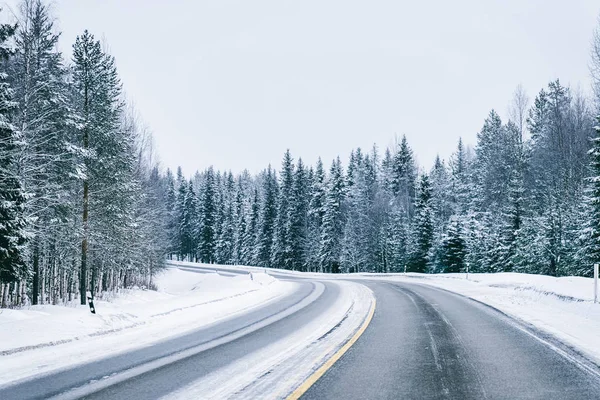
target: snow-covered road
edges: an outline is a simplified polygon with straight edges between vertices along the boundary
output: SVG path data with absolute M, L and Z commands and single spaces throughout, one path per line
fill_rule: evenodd
M 277 280 L 263 273 L 254 273 L 251 280 L 250 275 L 225 276 L 215 272 L 200 274 L 170 268 L 156 278 L 157 291 L 143 290 L 128 290 L 107 301 L 95 301 L 96 315 L 91 314 L 87 306 L 72 304 L 66 307 L 47 305 L 35 306 L 18 310 L 5 309 L 0 311 L 0 384 L 99 359 L 111 355 L 155 344 L 165 339 L 191 331 L 279 300 L 297 289 L 297 283 Z
M 373 296 L 370 290 L 358 283 L 342 282 L 284 281 L 265 274 L 261 271 L 223 270 L 215 273 L 213 268 L 200 269 L 187 265 L 171 269 L 157 279 L 160 292 L 133 290 L 109 301 L 96 302 L 97 314 L 92 316 L 85 307 L 38 306 L 28 310 L 10 310 L 0 330 L 7 337 L 16 331 L 24 332 L 33 327 L 38 334 L 27 335 L 6 345 L 0 359 L 0 398 L 35 398 L 63 394 L 65 398 L 76 398 L 94 393 L 104 396 L 108 391 L 123 390 L 110 396 L 127 398 L 127 385 L 134 378 L 152 376 L 152 371 L 160 367 L 163 395 L 185 398 L 202 386 L 202 392 L 213 398 L 228 397 L 241 392 L 249 395 L 266 391 L 286 393 L 292 390 L 328 357 L 346 342 L 364 320 L 372 304 Z M 202 372 L 181 367 L 187 362 L 200 357 L 211 358 Z M 251 341 L 231 354 L 210 357 L 215 351 L 232 351 L 236 344 L 222 346 L 232 341 L 237 344 Z M 65 326 L 44 331 L 42 325 L 52 326 L 54 321 Z M 164 372 L 169 368 L 176 372 L 177 379 L 172 379 Z M 154 390 L 148 395 L 155 397 L 162 392 Z M 190 374 L 187 380 L 182 378 L 182 370 Z
M 218 266 L 176 262 L 156 280 L 159 291 L 132 290 L 97 303 L 98 315 L 91 315 L 85 307 L 38 306 L 22 310 L 7 310 L 0 318 L 0 398 L 43 398 L 59 394 L 61 398 L 207 398 L 283 398 L 300 387 L 307 398 L 367 398 L 373 393 L 419 397 L 448 393 L 466 398 L 477 393 L 514 396 L 519 394 L 574 397 L 600 394 L 600 348 L 595 344 L 600 325 L 600 306 L 593 304 L 590 278 L 559 278 L 519 274 L 471 274 L 468 281 L 464 274 L 364 274 L 340 275 L 304 273 L 248 267 Z M 540 364 L 533 371 L 522 366 Z M 527 378 L 539 381 L 533 386 Z

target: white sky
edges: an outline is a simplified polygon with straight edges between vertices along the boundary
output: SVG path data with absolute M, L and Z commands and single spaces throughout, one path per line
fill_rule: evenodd
M 132 99 L 147 126 L 153 131 L 161 164 L 173 168 L 180 164 L 188 175 L 209 165 L 238 172 L 245 168 L 255 173 L 270 163 L 278 167 L 286 147 L 311 164 L 321 155 L 327 166 L 337 154 L 345 161 L 352 148 L 370 149 L 374 142 L 382 148 L 393 143 L 394 135 L 406 134 L 421 164 L 430 167 L 437 152 L 446 159 L 454 149 L 459 136 L 472 145 L 491 107 L 504 116 L 516 85 L 522 83 L 532 100 L 537 92 L 555 78 L 587 91 L 590 84 L 588 68 L 590 42 L 600 9 L 599 0 L 453 0 L 410 1 L 242 0 L 186 1 L 166 0 L 58 0 L 53 3 L 62 34 L 61 47 L 69 59 L 74 38 L 87 28 L 98 38 L 104 38 L 116 60 L 127 95 Z M 16 1 L 6 2 L 14 10 Z

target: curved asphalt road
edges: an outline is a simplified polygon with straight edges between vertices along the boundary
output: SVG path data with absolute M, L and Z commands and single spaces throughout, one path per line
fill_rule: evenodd
M 84 365 L 20 382 L 15 385 L 0 387 L 0 399 L 45 399 L 55 395 L 69 394 L 69 390 L 86 386 L 89 382 L 100 381 L 105 377 L 208 343 L 285 311 L 298 304 L 317 290 L 317 286 L 311 282 L 300 282 L 300 288 L 290 295 L 245 314 L 157 344 L 152 346 L 110 357 Z M 339 286 L 326 282 L 324 290 L 317 299 L 303 308 L 286 317 L 230 342 L 226 343 L 132 378 L 90 395 L 89 398 L 119 399 L 147 399 L 160 397 L 221 367 L 233 362 L 237 359 L 270 343 L 273 339 L 290 334 L 298 327 L 307 324 L 325 310 L 338 296 Z
M 339 361 L 305 393 L 302 399 L 560 399 L 600 399 L 600 375 L 586 372 L 518 327 L 513 321 L 494 309 L 453 293 L 419 284 L 363 282 L 373 290 L 377 298 L 377 310 L 367 330 Z
M 588 373 L 526 332 L 511 320 L 492 308 L 452 293 L 419 284 L 361 281 L 373 290 L 377 299 L 377 308 L 369 327 L 353 346 L 303 395 L 302 399 L 600 399 L 600 374 Z M 86 394 L 86 398 L 109 399 L 153 399 L 170 393 L 262 347 L 308 323 L 330 305 L 339 293 L 337 285 L 325 283 L 325 290 L 319 298 L 299 311 L 240 338 L 155 369 L 95 392 Z M 111 374 L 206 342 L 286 309 L 302 300 L 314 290 L 315 284 L 305 280 L 296 293 L 282 301 L 256 310 L 246 315 L 143 349 L 89 364 L 85 366 L 49 375 L 8 387 L 0 388 L 0 399 L 19 399 L 46 398 Z

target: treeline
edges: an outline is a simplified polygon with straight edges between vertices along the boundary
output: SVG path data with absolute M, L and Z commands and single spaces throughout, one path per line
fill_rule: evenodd
M 18 24 L 0 26 L 0 228 L 0 297 L 2 307 L 21 304 L 58 303 L 79 297 L 83 305 L 87 296 L 134 285 L 150 286 L 153 272 L 163 265 L 167 239 L 165 235 L 166 217 L 163 183 L 152 155 L 151 137 L 136 121 L 134 112 L 126 106 L 114 60 L 87 30 L 77 37 L 67 61 L 57 49 L 58 35 L 47 5 L 39 0 L 25 0 L 20 3 Z
M 209 263 L 250 265 L 307 271 L 360 272 L 457 272 L 469 269 L 474 272 L 512 271 L 554 275 L 589 275 L 598 255 L 598 213 L 600 190 L 593 191 L 595 185 L 600 185 L 600 165 L 592 163 L 600 150 L 589 152 L 597 144 L 593 107 L 586 98 L 555 81 L 539 92 L 531 107 L 522 89 L 518 87 L 510 109 L 510 119 L 505 124 L 494 110 L 490 112 L 478 134 L 475 149 L 468 149 L 460 140 L 452 157 L 446 162 L 438 157 L 431 171 L 420 169 L 405 136 L 396 147 L 381 152 L 375 147 L 367 152 L 357 149 L 352 152 L 345 168 L 339 158 L 333 160 L 327 174 L 320 160 L 313 168 L 286 152 L 279 173 L 269 167 L 256 177 L 245 172 L 237 176 L 208 169 L 186 180 L 179 168 L 176 178 L 168 171 L 165 178 L 167 209 L 171 210 L 169 228 L 171 257 Z

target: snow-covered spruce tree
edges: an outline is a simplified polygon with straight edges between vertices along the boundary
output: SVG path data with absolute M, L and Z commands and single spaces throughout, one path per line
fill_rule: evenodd
M 138 260 L 141 269 L 148 268 L 148 273 L 142 273 L 148 280 L 147 288 L 152 286 L 152 278 L 164 265 L 164 258 L 170 246 L 168 226 L 170 222 L 170 215 L 166 207 L 167 203 L 166 200 L 167 194 L 161 178 L 158 166 L 154 165 L 148 174 L 143 171 L 141 175 L 142 181 L 142 196 L 140 196 L 141 202 L 137 205 L 138 213 L 136 222 L 141 232 L 140 239 L 140 243 L 136 250 Z M 108 286 L 106 285 L 101 289 L 108 290 Z
M 233 197 L 235 185 L 232 173 L 230 172 L 223 176 L 224 182 L 220 191 L 220 208 L 219 206 L 220 216 L 219 220 L 220 224 L 220 228 L 218 232 L 217 244 L 216 249 L 217 263 L 222 264 L 229 264 L 232 262 L 234 246 L 234 235 L 235 229 L 233 225 L 234 223 L 234 210 Z
M 276 268 L 292 269 L 292 261 L 291 246 L 289 234 L 290 222 L 290 212 L 293 206 L 293 201 L 294 165 L 289 148 L 284 155 L 280 177 L 280 186 L 279 195 L 277 203 L 277 216 L 275 224 L 271 257 L 271 265 Z
M 217 217 L 216 198 L 216 189 L 215 174 L 213 168 L 209 167 L 205 173 L 204 191 L 201 196 L 201 205 L 200 209 L 202 214 L 198 247 L 201 262 L 206 263 L 212 263 L 216 262 L 216 244 L 217 238 L 216 221 Z
M 315 252 L 311 247 L 313 242 L 318 243 L 318 238 L 311 238 L 312 221 L 311 220 L 311 207 L 310 205 L 314 195 L 315 181 L 315 169 L 311 166 L 305 167 L 306 172 L 305 181 L 306 186 L 305 191 L 306 216 L 305 219 L 305 234 L 303 250 L 304 270 L 308 272 L 313 271 L 314 266 L 311 258 Z
M 331 272 L 336 273 L 340 272 L 340 261 L 341 243 L 343 238 L 344 224 L 344 218 L 343 205 L 345 198 L 345 192 L 343 170 L 339 156 L 332 164 L 330 171 L 329 179 L 327 183 L 327 192 L 324 205 L 324 213 L 321 234 L 321 240 L 319 258 L 321 272 Z
M 177 191 L 175 213 L 176 217 L 175 219 L 176 243 L 175 247 L 178 255 L 178 260 L 185 260 L 187 248 L 190 240 L 187 236 L 187 232 L 182 229 L 186 212 L 185 207 L 185 200 L 187 196 L 188 185 L 183 175 L 181 168 L 178 168 L 177 175 Z
M 166 173 L 163 179 L 163 183 L 165 195 L 165 206 L 167 214 L 167 224 L 166 229 L 169 242 L 167 252 L 169 258 L 172 260 L 173 254 L 178 254 L 178 245 L 177 236 L 178 226 L 177 222 L 178 220 L 176 212 L 177 208 L 177 197 L 175 189 L 175 181 L 171 170 L 167 169 Z
M 258 263 L 255 254 L 255 250 L 257 246 L 257 241 L 260 218 L 260 202 L 258 189 L 254 188 L 250 206 L 249 220 L 243 235 L 243 242 L 241 254 L 241 264 L 246 265 L 258 265 Z
M 471 192 L 470 171 L 466 150 L 463 143 L 462 138 L 459 138 L 457 148 L 452 157 L 450 162 L 451 176 L 450 200 L 453 207 L 453 214 L 455 215 L 466 216 L 472 203 L 470 197 Z
M 179 230 L 180 230 L 181 246 L 181 250 L 182 258 L 191 261 L 195 261 L 195 258 L 197 243 L 197 199 L 191 179 L 186 185 L 182 185 L 180 192 L 183 197 Z
M 291 197 L 290 197 L 288 238 L 289 246 L 289 252 L 291 259 L 291 269 L 296 270 L 306 270 L 307 263 L 306 258 L 307 234 L 308 224 L 307 220 L 308 216 L 308 201 L 309 183 L 306 169 L 301 158 L 299 157 L 293 179 L 293 185 Z
M 342 270 L 350 272 L 372 272 L 377 270 L 377 232 L 375 211 L 376 183 L 376 173 L 369 154 L 364 156 L 360 148 L 353 152 L 348 169 L 345 205 L 345 217 L 344 238 L 342 244 Z
M 275 226 L 277 218 L 277 206 L 278 188 L 276 175 L 269 164 L 268 168 L 263 174 L 263 192 L 260 221 L 255 258 L 258 266 L 263 267 L 271 267 L 271 256 Z
M 367 196 L 369 200 L 368 225 L 369 230 L 367 243 L 368 243 L 369 270 L 377 272 L 387 272 L 388 270 L 384 264 L 381 251 L 382 243 L 381 229 L 386 225 L 388 219 L 389 199 L 383 184 L 383 176 L 380 163 L 379 150 L 375 144 L 369 154 L 365 156 L 365 160 L 363 164 L 363 168 L 365 179 Z
M 581 234 L 584 246 L 582 250 L 583 258 L 580 268 L 579 273 L 586 276 L 590 276 L 592 272 L 592 267 L 594 263 L 600 263 L 600 115 L 597 119 L 598 124 L 595 128 L 595 135 L 592 139 L 592 146 L 589 152 L 590 156 L 590 165 L 591 175 L 588 179 L 588 186 L 586 195 L 586 208 L 588 217 L 588 221 Z
M 385 258 L 388 265 L 387 269 L 391 272 L 403 272 L 405 267 L 410 263 L 410 227 L 406 213 L 402 210 L 398 208 L 393 208 L 387 224 L 383 229 L 387 231 L 387 236 L 385 240 L 387 253 Z
M 501 264 L 503 271 L 513 271 L 515 268 L 515 257 L 517 250 L 517 235 L 522 226 L 524 211 L 524 201 L 525 191 L 523 179 L 523 169 L 521 160 L 522 154 L 517 154 L 517 164 L 512 166 L 511 178 L 509 184 L 509 193 L 507 203 L 502 211 L 503 213 L 503 223 L 500 242 Z
M 402 138 L 398 151 L 394 156 L 391 165 L 391 182 L 392 192 L 395 197 L 396 206 L 404 210 L 409 220 L 411 219 L 414 213 L 415 193 L 417 175 L 417 171 L 412 150 L 409 146 L 405 134 Z
M 324 211 L 324 207 L 326 195 L 326 180 L 322 160 L 318 158 L 312 181 L 311 193 L 309 201 L 308 216 L 308 233 L 307 254 L 306 258 L 310 271 L 317 271 L 320 265 L 319 257 L 321 233 Z
M 431 251 L 434 237 L 433 224 L 432 191 L 430 180 L 428 174 L 423 174 L 420 179 L 415 207 L 415 215 L 413 229 L 413 245 L 410 262 L 408 270 L 412 272 L 418 272 L 423 273 L 427 272 L 431 265 Z
M 463 236 L 463 231 L 460 218 L 454 216 L 448 225 L 448 229 L 443 239 L 441 263 L 443 268 L 443 272 L 450 273 L 462 272 L 465 268 L 466 264 L 466 243 Z
M 440 259 L 442 256 L 442 251 L 443 239 L 446 232 L 450 217 L 453 211 L 453 206 L 451 200 L 451 187 L 450 178 L 445 164 L 438 155 L 435 160 L 434 165 L 430 174 L 432 186 L 432 203 L 433 213 L 434 239 L 432 252 L 433 256 L 432 265 L 435 271 L 440 263 Z
M 364 224 L 364 219 L 367 218 L 367 210 L 364 209 L 368 206 L 367 200 L 364 195 L 363 171 L 361 171 L 363 160 L 362 153 L 360 148 L 351 152 L 346 177 L 345 198 L 346 210 L 346 214 L 343 237 L 341 245 L 341 252 L 340 259 L 342 272 L 359 272 L 363 271 L 367 263 L 366 256 L 365 241 L 367 233 Z
M 237 179 L 233 216 L 234 238 L 234 242 L 232 264 L 237 265 L 243 264 L 242 261 L 242 254 L 246 254 L 248 252 L 245 248 L 244 237 L 247 227 L 247 222 L 245 194 L 245 190 L 242 182 L 242 178 L 240 175 Z
M 17 131 L 10 121 L 10 117 L 14 110 L 15 104 L 12 100 L 11 90 L 7 82 L 6 63 L 10 53 L 8 42 L 15 32 L 15 26 L 3 24 L 0 27 L 0 178 L 0 285 L 2 285 L 2 307 L 6 307 L 9 288 L 9 284 L 20 279 L 26 278 L 28 273 L 25 268 L 22 252 L 22 248 L 26 241 L 25 231 L 26 223 L 24 216 L 24 206 L 25 200 L 20 183 L 17 176 L 16 161 L 19 140 Z

